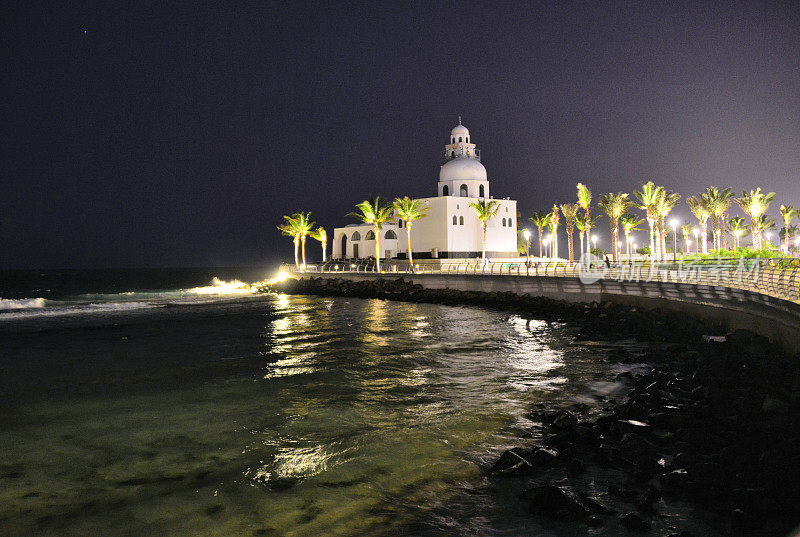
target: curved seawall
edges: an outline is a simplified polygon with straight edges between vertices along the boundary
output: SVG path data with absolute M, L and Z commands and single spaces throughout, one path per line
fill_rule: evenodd
M 428 289 L 450 289 L 462 291 L 509 292 L 524 296 L 543 296 L 551 299 L 583 303 L 594 302 L 603 303 L 607 302 L 643 308 L 682 312 L 697 319 L 723 325 L 729 330 L 746 329 L 768 338 L 793 353 L 800 353 L 800 304 L 755 292 L 727 287 L 685 283 L 663 282 L 600 280 L 593 283 L 584 283 L 578 278 L 565 277 L 464 274 L 403 274 L 401 278 Z M 347 279 L 353 281 L 370 281 L 380 278 L 392 280 L 400 277 L 394 274 L 358 273 L 305 273 L 299 277 Z

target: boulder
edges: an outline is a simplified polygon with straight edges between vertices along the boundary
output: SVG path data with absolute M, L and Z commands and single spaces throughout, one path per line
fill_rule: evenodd
M 638 531 L 642 532 L 650 530 L 651 524 L 635 513 L 631 512 L 621 516 L 619 520 L 622 525 L 627 529 L 631 531 Z
M 573 497 L 561 488 L 551 485 L 545 485 L 531 488 L 524 491 L 521 497 L 528 501 L 532 512 L 560 520 L 586 519 L 589 514 L 587 509 Z

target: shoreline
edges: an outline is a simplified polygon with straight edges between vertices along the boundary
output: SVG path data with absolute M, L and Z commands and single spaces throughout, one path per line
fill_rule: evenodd
M 477 306 L 511 311 L 551 321 L 580 323 L 580 339 L 635 340 L 654 343 L 641 356 L 618 348 L 598 358 L 614 362 L 651 364 L 652 371 L 639 375 L 623 374 L 617 378 L 631 389 L 626 396 L 603 402 L 603 416 L 591 419 L 578 408 L 566 409 L 542 405 L 536 410 L 542 424 L 541 439 L 524 441 L 502 454 L 486 472 L 501 487 L 510 480 L 524 489 L 519 498 L 520 508 L 558 522 L 584 522 L 587 527 L 622 527 L 633 532 L 648 532 L 659 519 L 659 506 L 678 500 L 718 514 L 728 524 L 728 535 L 784 536 L 800 523 L 800 419 L 800 368 L 798 360 L 757 335 L 741 329 L 727 335 L 722 329 L 679 314 L 610 304 L 568 303 L 542 297 L 450 290 L 427 290 L 402 279 L 355 282 L 343 279 L 291 279 L 261 288 L 262 292 L 367 298 Z M 581 476 L 597 468 L 617 477 L 590 491 Z M 705 341 L 704 335 L 727 336 L 723 342 Z M 676 527 L 671 535 L 687 537 L 693 534 Z

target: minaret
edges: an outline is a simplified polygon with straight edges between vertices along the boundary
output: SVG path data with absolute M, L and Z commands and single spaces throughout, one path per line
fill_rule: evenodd
M 438 190 L 439 196 L 457 196 L 462 197 L 489 198 L 489 186 L 486 169 L 481 163 L 479 151 L 471 140 L 469 131 L 462 123 L 459 115 L 459 124 L 452 129 L 449 139 L 449 143 L 445 146 L 444 161 L 440 169 Z
M 457 126 L 451 130 L 451 134 L 450 143 L 445 146 L 445 160 L 462 157 L 481 159 L 476 149 L 476 145 L 470 142 L 470 135 L 468 129 L 462 125 L 461 116 L 459 116 L 459 122 Z

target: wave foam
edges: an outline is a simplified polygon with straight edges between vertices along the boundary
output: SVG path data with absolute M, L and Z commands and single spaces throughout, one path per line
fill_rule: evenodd
M 44 308 L 46 305 L 46 300 L 43 298 L 8 299 L 0 298 L 0 311 L 18 310 L 25 309 Z

